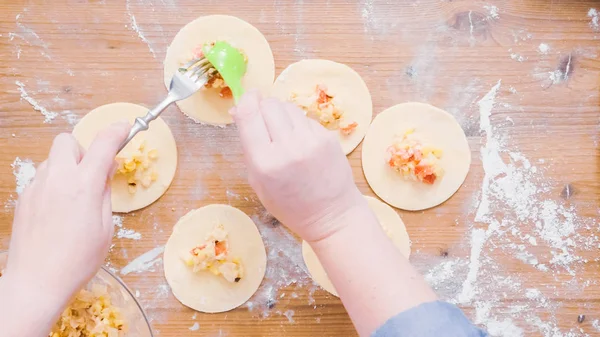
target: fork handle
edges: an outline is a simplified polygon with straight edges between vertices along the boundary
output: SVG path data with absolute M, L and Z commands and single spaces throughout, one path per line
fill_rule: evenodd
M 166 98 L 155 107 L 149 111 L 144 117 L 137 117 L 134 124 L 131 129 L 128 136 L 121 144 L 117 153 L 121 151 L 138 133 L 144 131 L 148 130 L 150 122 L 158 118 L 161 113 L 171 104 L 176 101 L 169 93 Z

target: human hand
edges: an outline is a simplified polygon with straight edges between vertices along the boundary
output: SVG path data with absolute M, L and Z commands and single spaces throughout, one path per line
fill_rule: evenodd
M 114 158 L 119 146 L 127 135 L 130 127 L 127 123 L 114 125 L 99 133 L 86 154 L 71 134 L 60 134 L 55 138 L 47 160 L 40 164 L 34 179 L 20 196 L 15 213 L 8 263 L 3 280 L 26 292 L 47 297 L 51 296 L 56 306 L 63 306 L 97 271 L 107 254 L 113 233 L 113 229 L 109 180 L 113 174 L 115 163 Z
M 284 103 L 272 98 L 262 99 L 257 92 L 248 92 L 231 112 L 238 127 L 248 170 L 249 182 L 268 211 L 308 242 L 314 242 L 327 238 L 341 229 L 344 225 L 344 221 L 339 221 L 351 210 L 357 208 L 367 208 L 366 203 L 353 181 L 351 169 L 335 135 L 304 115 L 303 111 L 291 103 Z

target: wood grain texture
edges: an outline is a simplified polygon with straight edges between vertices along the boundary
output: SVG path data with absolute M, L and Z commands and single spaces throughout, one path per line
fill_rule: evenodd
M 600 68 L 600 31 L 590 23 L 589 8 L 600 8 L 598 1 L 421 0 L 417 1 L 284 1 L 218 1 L 166 0 L 96 1 L 2 1 L 0 11 L 0 199 L 7 204 L 0 216 L 0 249 L 7 246 L 14 209 L 9 201 L 17 197 L 11 165 L 17 156 L 39 162 L 45 159 L 54 135 L 73 129 L 66 119 L 68 113 L 80 117 L 99 105 L 122 101 L 152 106 L 166 93 L 162 83 L 162 62 L 168 45 L 181 26 L 201 15 L 226 14 L 241 17 L 261 30 L 272 46 L 278 75 L 288 64 L 304 58 L 324 58 L 348 64 L 362 75 L 372 93 L 375 114 L 400 101 L 426 101 L 454 114 L 467 134 L 473 153 L 473 164 L 465 184 L 451 200 L 429 211 L 400 212 L 413 242 L 413 262 L 426 272 L 441 260 L 454 258 L 468 261 L 470 254 L 469 233 L 473 227 L 486 227 L 473 222 L 484 176 L 480 150 L 486 139 L 479 126 L 478 102 L 500 79 L 502 84 L 491 119 L 494 131 L 507 137 L 506 146 L 521 152 L 540 168 L 550 185 L 539 197 L 576 208 L 578 217 L 597 217 L 600 197 L 600 167 L 598 143 Z M 124 226 L 142 233 L 142 240 L 116 239 L 109 258 L 111 265 L 120 269 L 140 254 L 165 243 L 175 222 L 189 210 L 211 203 L 228 203 L 254 216 L 264 211 L 246 180 L 241 150 L 235 127 L 217 128 L 195 124 L 172 106 L 163 117 L 171 127 L 179 147 L 179 166 L 172 186 L 156 204 L 124 217 Z M 311 305 L 309 289 L 289 287 L 267 317 L 243 307 L 228 313 L 196 316 L 159 287 L 165 283 L 161 267 L 152 272 L 124 275 L 125 283 L 137 291 L 158 336 L 352 336 L 356 334 L 340 301 L 318 289 Z M 497 272 L 520 279 L 519 289 L 493 305 L 493 313 L 499 317 L 522 304 L 525 309 L 512 320 L 529 336 L 556 336 L 527 319 L 525 313 L 534 312 L 545 322 L 553 321 L 563 333 L 574 328 L 577 336 L 600 334 L 591 324 L 600 317 L 600 289 L 583 286 L 587 280 L 595 283 L 599 276 L 598 250 L 573 248 L 582 259 L 576 266 L 576 275 L 540 272 L 503 248 L 508 242 L 489 240 L 487 256 L 497 261 L 498 270 L 481 274 L 478 282 L 485 282 Z M 44 117 L 22 98 L 16 81 L 23 83 L 23 90 L 40 105 L 61 115 L 51 123 L 43 123 Z M 362 174 L 359 148 L 348 157 L 358 186 L 366 194 L 373 195 Z M 524 295 L 527 288 L 541 288 L 551 306 L 533 303 Z M 542 241 L 530 249 L 542 263 L 549 263 L 551 248 Z M 468 316 L 478 321 L 476 306 L 487 294 L 478 294 L 473 302 L 463 306 Z M 565 68 L 570 56 L 571 62 L 565 80 L 551 81 L 549 73 Z M 519 225 L 522 234 L 535 232 L 535 222 L 525 221 Z M 576 193 L 566 201 L 560 195 L 565 184 L 571 184 Z M 438 289 L 442 295 L 456 285 L 451 282 Z M 546 55 L 537 50 L 541 42 L 551 47 Z M 490 4 L 498 7 L 498 19 L 490 15 Z M 293 322 L 281 314 L 293 309 Z M 195 321 L 201 325 L 198 331 L 187 330 Z M 582 324 L 576 323 L 579 313 L 588 316 Z M 596 223 L 585 232 L 597 236 Z M 498 288 L 492 291 L 496 296 L 506 290 Z

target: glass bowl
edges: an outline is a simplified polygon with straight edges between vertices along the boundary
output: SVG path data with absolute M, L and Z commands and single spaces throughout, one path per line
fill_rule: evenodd
M 123 336 L 130 337 L 153 337 L 151 326 L 142 308 L 132 293 L 120 278 L 115 275 L 103 266 L 86 286 L 86 289 L 90 289 L 92 285 L 97 284 L 106 286 L 111 298 L 113 304 L 120 309 L 122 316 L 128 327 L 127 333 Z M 0 251 L 0 272 L 5 268 L 8 257 L 8 251 Z

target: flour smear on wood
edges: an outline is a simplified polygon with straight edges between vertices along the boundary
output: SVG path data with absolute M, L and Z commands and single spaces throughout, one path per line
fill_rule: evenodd
M 555 201 L 556 197 L 548 193 L 563 188 L 543 175 L 546 161 L 542 159 L 533 164 L 513 143 L 506 133 L 495 127 L 494 111 L 501 96 L 502 83 L 500 79 L 476 104 L 479 110 L 480 132 L 484 137 L 479 151 L 484 173 L 473 222 L 468 223 L 470 253 L 467 258 L 443 259 L 433 264 L 416 260 L 424 270 L 426 279 L 446 300 L 461 305 L 475 307 L 474 322 L 486 328 L 492 336 L 511 337 L 524 337 L 534 332 L 545 337 L 562 337 L 591 336 L 574 325 L 572 329 L 559 330 L 555 314 L 564 306 L 560 300 L 549 300 L 564 295 L 564 289 L 558 289 L 551 284 L 541 285 L 537 288 L 526 288 L 530 275 L 535 273 L 548 274 L 558 281 L 559 277 L 568 283 L 577 285 L 576 293 L 581 294 L 586 288 L 597 285 L 596 280 L 585 280 L 578 276 L 586 260 L 580 255 L 582 251 L 594 251 L 598 249 L 599 237 L 583 233 L 598 228 L 595 219 L 579 216 L 575 207 Z M 507 272 L 506 256 L 511 256 L 517 261 L 508 263 L 521 263 L 526 265 L 523 275 Z M 505 302 L 506 298 L 524 298 L 524 300 Z M 546 313 L 542 318 L 536 312 L 542 307 Z

